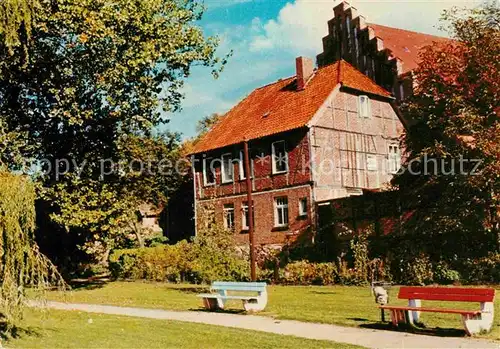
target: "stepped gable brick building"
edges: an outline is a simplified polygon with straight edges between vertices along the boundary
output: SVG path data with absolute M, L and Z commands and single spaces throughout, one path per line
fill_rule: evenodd
M 397 114 L 391 94 L 344 60 L 322 66 L 316 70 L 311 59 L 300 57 L 296 59 L 296 76 L 286 78 L 256 89 L 233 108 L 196 144 L 192 155 L 197 229 L 214 221 L 232 230 L 242 244 L 248 243 L 248 210 L 246 180 L 243 161 L 243 141 L 248 141 L 250 152 L 250 170 L 253 198 L 255 237 L 258 244 L 282 244 L 308 230 L 315 223 L 315 206 L 320 201 L 361 194 L 364 189 L 381 189 L 400 165 L 399 137 L 403 130 L 403 125 Z
M 328 23 L 328 35 L 323 38 L 323 52 L 316 57 L 320 67 L 341 59 L 345 60 L 389 91 L 400 101 L 412 93 L 413 89 L 412 71 L 417 67 L 419 60 L 419 53 L 422 48 L 437 42 L 446 42 L 450 39 L 366 22 L 364 17 L 353 7 L 347 2 L 342 2 L 333 9 L 334 16 Z

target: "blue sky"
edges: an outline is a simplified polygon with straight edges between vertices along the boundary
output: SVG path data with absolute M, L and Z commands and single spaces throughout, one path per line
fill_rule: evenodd
M 195 135 L 196 121 L 215 112 L 224 113 L 257 87 L 267 84 L 281 78 L 294 75 L 295 57 L 300 56 L 314 57 L 321 52 L 321 39 L 327 32 L 327 20 L 333 17 L 332 8 L 340 1 L 332 0 L 204 0 L 207 10 L 199 24 L 207 35 L 217 35 L 222 40 L 217 53 L 222 57 L 232 50 L 234 52 L 219 79 L 215 80 L 207 68 L 195 67 L 186 82 L 184 89 L 185 98 L 182 111 L 169 115 L 170 121 L 166 128 L 172 131 L 181 132 L 185 138 Z M 438 21 L 442 10 L 453 6 L 472 7 L 477 5 L 482 1 L 476 0 L 448 1 L 444 0 L 410 1 L 395 0 L 391 1 L 363 0 L 365 1 L 349 1 L 370 22 L 438 35 L 446 35 L 438 30 Z

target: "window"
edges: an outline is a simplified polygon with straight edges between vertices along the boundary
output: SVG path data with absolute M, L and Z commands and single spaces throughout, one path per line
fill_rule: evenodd
M 355 48 L 356 51 L 355 54 L 357 58 L 359 55 L 359 45 L 358 30 L 356 26 L 354 29 Z
M 307 210 L 308 212 L 307 203 L 307 198 L 301 198 L 299 201 L 299 216 L 304 217 L 302 216 L 307 216 Z
M 399 170 L 401 166 L 401 156 L 400 152 L 399 145 L 395 144 L 390 144 L 388 147 L 388 169 L 390 173 L 397 173 Z
M 372 171 L 376 171 L 378 166 L 377 165 L 377 159 L 376 155 L 372 154 L 367 154 L 367 159 L 366 157 L 367 164 L 366 166 L 367 170 Z
M 278 141 L 273 143 L 272 144 L 272 170 L 273 174 L 279 173 L 283 173 L 288 171 L 288 155 L 286 151 L 285 145 L 285 141 Z
M 369 118 L 371 113 L 370 100 L 367 96 L 363 95 L 362 95 L 358 97 L 358 112 L 359 116 L 365 118 Z
M 280 197 L 275 199 L 275 227 L 283 227 L 287 226 L 289 221 L 288 216 L 288 201 L 287 197 Z
M 248 226 L 249 220 L 248 203 L 246 202 L 245 201 L 242 205 L 242 229 L 244 230 L 248 230 L 249 228 L 249 224 Z M 255 225 L 255 215 L 252 216 L 254 225 Z
M 223 206 L 224 220 L 224 227 L 229 230 L 233 230 L 234 228 L 234 220 L 235 222 L 234 215 L 234 205 L 232 204 L 227 204 Z
M 212 158 L 206 158 L 204 159 L 203 160 L 203 175 L 204 185 L 206 186 L 215 184 L 215 179 L 216 175 L 215 174 L 215 170 Z
M 232 182 L 233 180 L 233 173 L 234 171 L 231 154 L 224 154 L 222 157 L 222 182 L 225 183 Z
M 240 180 L 242 180 L 246 179 L 246 174 L 244 162 L 244 151 L 240 151 L 239 170 L 239 176 Z M 253 162 L 251 158 L 249 159 L 250 163 L 250 167 L 251 177 L 252 179 L 254 171 L 253 166 Z M 251 155 L 249 151 L 249 156 Z
M 346 22 L 347 40 L 347 52 L 351 53 L 351 27 L 350 18 L 348 17 L 346 17 Z
M 399 82 L 399 88 L 400 100 L 403 100 L 404 98 L 404 86 L 403 82 Z

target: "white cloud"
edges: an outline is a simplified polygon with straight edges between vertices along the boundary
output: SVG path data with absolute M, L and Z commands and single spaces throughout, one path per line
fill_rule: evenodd
M 327 33 L 327 21 L 333 17 L 333 9 L 341 0 L 296 0 L 286 4 L 280 11 L 277 18 L 263 23 L 257 18 L 252 23 L 253 32 L 257 32 L 250 44 L 250 48 L 253 52 L 280 49 L 284 49 L 293 52 L 297 55 L 305 55 L 314 56 L 322 51 L 322 39 Z M 349 1 L 367 21 L 385 25 L 434 34 L 443 34 L 438 31 L 437 27 L 440 16 L 443 10 L 455 6 L 464 7 L 472 7 L 480 4 L 481 0 L 446 1 L 440 0 L 412 1 L 396 1 L 362 0 L 360 1 Z M 261 25 L 259 32 L 257 25 Z
M 327 21 L 334 16 L 332 10 L 337 1 L 297 0 L 293 3 L 287 3 L 280 11 L 276 19 L 270 20 L 261 26 L 261 33 L 255 36 L 250 46 L 251 51 L 257 51 L 273 49 L 286 49 L 301 54 L 307 54 L 314 55 L 322 48 L 322 37 L 327 34 Z M 253 26 L 261 22 L 254 19 Z
M 251 2 L 253 0 L 206 0 L 204 1 L 206 8 L 211 9 L 223 7 L 227 7 L 240 4 Z

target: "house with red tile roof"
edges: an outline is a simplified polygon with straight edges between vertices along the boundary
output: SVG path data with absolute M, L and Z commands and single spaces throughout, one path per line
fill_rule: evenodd
M 404 128 L 396 110 L 394 99 L 389 92 L 344 60 L 314 68 L 313 60 L 299 56 L 296 60 L 296 76 L 286 78 L 256 89 L 234 107 L 206 134 L 195 145 L 192 157 L 197 227 L 215 221 L 234 231 L 238 241 L 245 245 L 248 241 L 249 207 L 247 200 L 247 176 L 250 176 L 253 205 L 254 235 L 257 244 L 282 244 L 312 229 L 316 223 L 315 207 L 319 202 L 359 194 L 365 189 L 382 189 L 400 167 L 399 137 Z M 249 174 L 244 168 L 244 141 L 249 145 Z
M 330 64 L 340 59 L 344 59 L 392 93 L 400 101 L 413 92 L 413 77 L 412 72 L 418 65 L 420 53 L 423 47 L 449 41 L 450 39 L 442 37 L 395 28 L 366 22 L 365 17 L 358 13 L 357 9 L 344 1 L 333 8 L 333 17 L 328 23 L 328 35 L 323 38 L 323 52 L 317 56 L 318 65 L 322 66 Z

